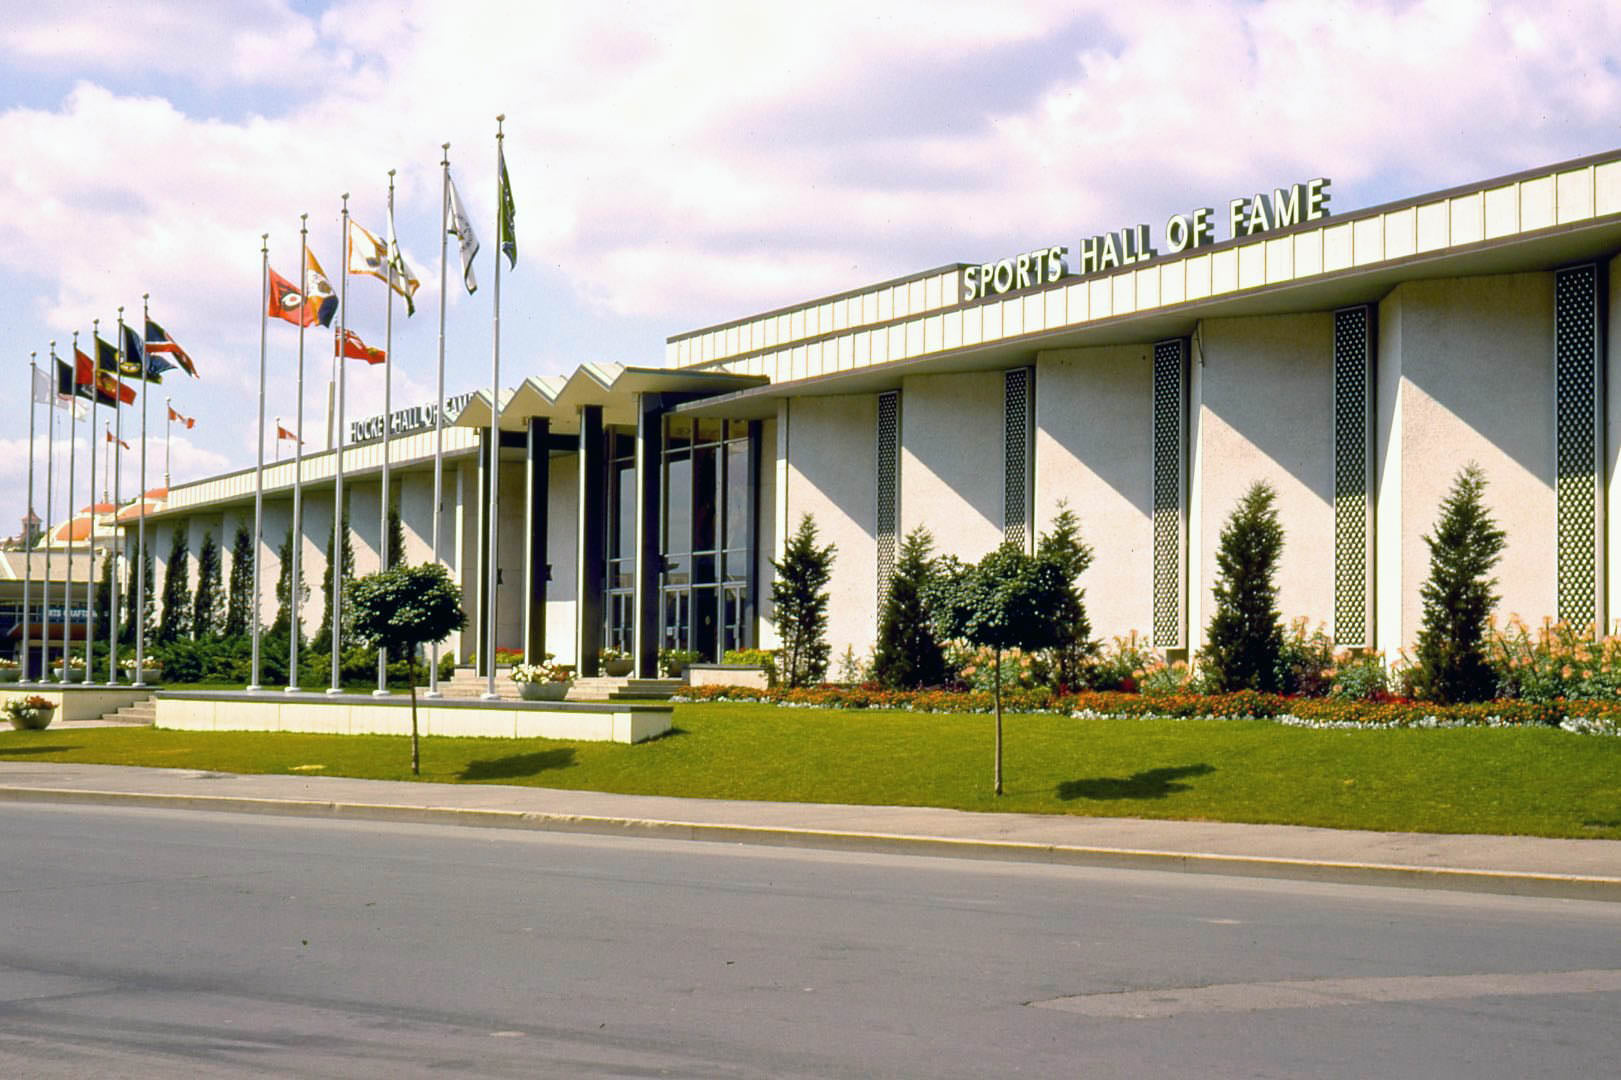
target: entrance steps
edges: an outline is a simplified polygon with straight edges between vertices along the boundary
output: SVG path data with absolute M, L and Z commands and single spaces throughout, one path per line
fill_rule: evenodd
M 154 723 L 156 715 L 156 701 L 150 697 L 105 714 L 101 718 L 101 722 L 110 725 L 135 726 L 150 726 Z
M 570 690 L 566 701 L 583 701 L 666 700 L 686 687 L 682 679 L 646 679 L 627 677 L 583 677 L 576 680 Z
M 481 700 L 488 687 L 487 679 L 478 675 L 472 666 L 456 667 L 452 679 L 440 681 L 439 688 L 443 698 L 447 700 Z M 509 669 L 498 667 L 495 680 L 495 691 L 500 701 L 520 701 L 521 697 L 517 684 L 511 681 Z M 425 688 L 419 687 L 419 697 Z

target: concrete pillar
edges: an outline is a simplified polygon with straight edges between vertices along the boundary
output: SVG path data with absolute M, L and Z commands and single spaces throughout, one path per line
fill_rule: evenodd
M 607 484 L 602 406 L 586 405 L 580 411 L 579 454 L 579 542 L 577 554 L 577 636 L 579 655 L 578 673 L 595 677 L 599 672 L 598 654 L 603 640 L 603 593 L 606 538 L 606 488 Z
M 636 519 L 635 523 L 636 553 L 634 657 L 637 677 L 652 678 L 658 677 L 659 597 L 662 562 L 660 539 L 662 425 L 664 412 L 660 395 L 638 394 L 636 446 Z
M 528 422 L 526 454 L 525 545 L 526 600 L 523 609 L 525 663 L 540 663 L 546 654 L 546 616 L 547 584 L 550 574 L 548 540 L 550 481 L 550 424 L 547 418 L 531 417 Z

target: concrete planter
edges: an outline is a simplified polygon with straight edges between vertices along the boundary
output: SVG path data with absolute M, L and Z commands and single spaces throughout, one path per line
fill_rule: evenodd
M 86 672 L 84 668 L 68 668 L 66 674 L 66 683 L 82 683 L 86 681 Z M 53 679 L 58 682 L 64 681 L 64 670 L 62 666 L 58 665 L 52 668 Z
M 611 677 L 622 677 L 630 675 L 634 666 L 634 660 L 626 657 L 625 659 L 607 660 L 602 660 L 602 670 L 605 675 Z
M 12 683 L 20 681 L 21 668 L 0 668 L 0 683 Z
M 13 715 L 9 716 L 11 726 L 17 730 L 42 730 L 48 727 L 55 714 L 56 708 L 54 704 L 46 707 L 25 710 Z
M 571 684 L 567 682 L 525 682 L 517 684 L 521 699 L 528 701 L 559 701 L 564 700 Z
M 693 664 L 688 666 L 686 674 L 688 686 L 728 686 L 768 690 L 770 682 L 768 672 L 762 665 Z

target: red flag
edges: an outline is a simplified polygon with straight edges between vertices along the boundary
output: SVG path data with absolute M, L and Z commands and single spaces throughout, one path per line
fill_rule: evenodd
M 384 363 L 387 359 L 384 350 L 367 346 L 354 331 L 345 329 L 344 333 L 343 346 L 340 354 L 344 357 L 362 359 L 373 365 Z
M 284 320 L 294 325 L 310 326 L 317 321 L 317 309 L 307 303 L 303 294 L 294 284 L 270 269 L 269 274 L 269 297 L 267 314 Z
M 115 437 L 111 432 L 106 432 L 106 441 L 110 443 L 116 442 L 123 450 L 131 450 L 131 445 L 121 439 Z
M 299 440 L 294 432 L 288 430 L 278 420 L 276 424 L 276 436 L 278 440 L 287 440 L 294 441 L 302 445 L 302 440 Z
M 172 422 L 180 422 L 188 429 L 194 428 L 196 422 L 195 418 L 189 418 L 177 412 L 172 406 L 168 406 L 168 419 Z
M 76 385 L 95 386 L 98 404 L 111 405 L 120 400 L 123 404 L 133 404 L 137 395 L 133 387 L 122 385 L 116 374 L 98 371 L 90 357 L 76 347 L 75 352 L 75 381 Z

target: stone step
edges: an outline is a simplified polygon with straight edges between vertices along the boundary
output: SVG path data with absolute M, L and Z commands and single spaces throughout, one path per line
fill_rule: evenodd
M 150 726 L 155 722 L 156 712 L 156 701 L 149 698 L 103 715 L 101 719 L 107 723 L 134 726 Z

